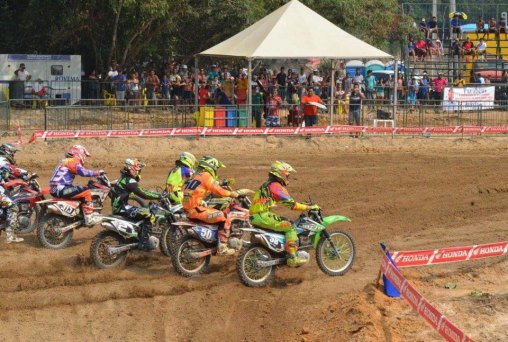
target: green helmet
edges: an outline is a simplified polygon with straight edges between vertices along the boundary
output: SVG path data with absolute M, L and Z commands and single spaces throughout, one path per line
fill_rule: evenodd
M 200 168 L 207 171 L 208 172 L 215 178 L 217 177 L 217 170 L 220 168 L 225 168 L 225 165 L 213 156 L 206 156 L 202 157 L 198 164 L 198 168 Z
M 191 169 L 195 169 L 197 163 L 197 159 L 196 158 L 192 153 L 188 152 L 182 152 L 180 155 L 178 160 L 177 161 Z
M 296 171 L 292 166 L 287 163 L 279 161 L 276 161 L 272 163 L 269 174 L 274 176 L 279 180 L 285 185 L 288 183 L 290 173 L 296 172 Z

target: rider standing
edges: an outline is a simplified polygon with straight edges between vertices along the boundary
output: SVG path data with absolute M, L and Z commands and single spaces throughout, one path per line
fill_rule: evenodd
M 76 175 L 84 177 L 91 177 L 98 176 L 106 172 L 103 170 L 89 170 L 84 167 L 85 158 L 91 156 L 83 145 L 73 145 L 67 152 L 65 158 L 61 160 L 59 165 L 55 169 L 53 174 L 50 179 L 50 194 L 55 197 L 70 199 L 85 200 L 81 205 L 85 226 L 92 226 L 99 221 L 93 212 L 92 194 L 89 188 L 84 186 L 77 186 L 72 184 Z
M 219 210 L 206 206 L 205 199 L 210 193 L 219 197 L 230 197 L 237 198 L 240 194 L 235 191 L 230 191 L 225 189 L 220 186 L 217 180 L 217 173 L 218 169 L 226 166 L 215 158 L 211 156 L 204 156 L 199 162 L 196 172 L 190 179 L 185 182 L 184 188 L 183 207 L 189 219 L 195 219 L 207 223 L 214 224 L 218 224 L 218 255 L 233 255 L 236 251 L 228 247 L 227 243 L 229 239 L 231 222 L 227 217 L 225 213 Z
M 126 159 L 124 168 L 120 171 L 121 174 L 111 193 L 112 205 L 112 210 L 113 214 L 122 216 L 132 220 L 143 220 L 139 237 L 139 245 L 140 249 L 149 250 L 153 250 L 156 246 L 150 243 L 150 230 L 156 219 L 149 209 L 135 206 L 127 204 L 132 193 L 144 199 L 151 200 L 157 200 L 162 197 L 158 193 L 147 191 L 139 186 L 141 168 L 146 165 L 136 159 Z
M 194 155 L 188 152 L 182 152 L 179 157 L 179 159 L 175 161 L 175 166 L 169 173 L 166 182 L 166 190 L 168 193 L 168 197 L 172 204 L 181 204 L 183 199 L 183 186 L 186 180 L 190 178 L 194 174 L 197 161 Z
M 291 197 L 286 188 L 290 173 L 296 172 L 289 164 L 279 161 L 272 162 L 268 180 L 258 189 L 254 195 L 252 204 L 250 208 L 251 219 L 251 223 L 256 226 L 269 229 L 276 231 L 285 233 L 287 265 L 294 267 L 299 266 L 307 262 L 308 260 L 297 256 L 298 247 L 297 242 L 298 238 L 296 229 L 289 220 L 278 215 L 269 210 L 278 203 L 281 203 L 292 210 L 302 211 L 313 210 L 318 210 L 319 206 L 315 204 L 311 206 L 297 202 Z

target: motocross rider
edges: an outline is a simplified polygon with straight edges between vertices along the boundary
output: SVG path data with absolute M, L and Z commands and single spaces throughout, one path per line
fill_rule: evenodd
M 112 207 L 113 214 L 122 216 L 132 220 L 143 220 L 141 227 L 141 231 L 139 235 L 139 248 L 148 251 L 153 250 L 156 246 L 150 242 L 150 230 L 156 219 L 149 209 L 130 205 L 128 203 L 129 198 L 132 193 L 144 199 L 153 200 L 159 200 L 163 195 L 145 190 L 139 186 L 140 177 L 140 173 L 145 164 L 135 159 L 126 159 L 124 163 L 124 167 L 120 172 L 121 174 L 111 193 Z
M 308 259 L 298 257 L 297 252 L 298 248 L 297 241 L 298 238 L 296 229 L 289 220 L 278 215 L 269 210 L 278 203 L 281 203 L 292 210 L 302 211 L 313 210 L 319 210 L 319 206 L 315 204 L 311 206 L 297 202 L 291 197 L 286 188 L 289 178 L 290 173 L 297 172 L 286 162 L 276 161 L 271 164 L 268 180 L 264 182 L 254 195 L 252 204 L 250 208 L 251 223 L 256 226 L 276 231 L 285 233 L 287 265 L 293 267 L 299 266 L 307 262 Z
M 92 177 L 104 174 L 105 170 L 89 170 L 84 167 L 85 158 L 91 156 L 83 145 L 73 145 L 66 153 L 65 158 L 61 160 L 59 165 L 55 169 L 53 174 L 50 179 L 50 194 L 55 197 L 60 198 L 84 200 L 81 207 L 83 213 L 85 226 L 92 226 L 98 222 L 98 218 L 94 215 L 93 211 L 92 194 L 89 188 L 84 186 L 77 186 L 72 184 L 76 175 L 84 177 Z
M 227 217 L 225 213 L 219 210 L 206 206 L 204 199 L 211 193 L 218 197 L 230 197 L 237 198 L 242 195 L 236 191 L 230 191 L 225 189 L 220 186 L 217 180 L 217 173 L 218 169 L 225 166 L 224 164 L 212 156 L 204 156 L 199 162 L 195 174 L 185 182 L 184 187 L 182 204 L 188 218 L 193 219 L 212 224 L 218 224 L 218 255 L 233 255 L 236 251 L 228 246 L 231 222 Z
M 15 179 L 19 178 L 26 181 L 28 178 L 28 171 L 22 169 L 15 166 L 17 161 L 14 158 L 15 153 L 20 150 L 11 144 L 2 144 L 0 147 L 0 171 L 3 181 L 7 181 L 11 179 Z
M 169 173 L 166 182 L 166 190 L 171 204 L 181 204 L 183 197 L 183 186 L 186 180 L 190 178 L 194 174 L 197 161 L 194 155 L 188 152 L 182 152 L 179 157 L 179 159 L 175 161 L 175 166 Z
M 18 225 L 18 221 L 17 217 L 18 211 L 18 207 L 5 193 L 5 189 L 0 185 L 0 206 L 6 213 L 6 219 L 7 223 L 6 234 L 7 235 L 6 240 L 7 243 L 15 242 L 15 243 L 24 241 L 24 239 L 16 236 Z

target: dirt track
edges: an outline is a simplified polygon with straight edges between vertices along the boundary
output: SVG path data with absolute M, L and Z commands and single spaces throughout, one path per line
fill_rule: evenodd
M 291 180 L 289 189 L 296 198 L 305 201 L 310 194 L 328 213 L 341 213 L 354 221 L 341 227 L 352 233 L 357 243 L 358 255 L 353 269 L 343 277 L 331 278 L 322 273 L 314 261 L 299 270 L 279 269 L 273 286 L 262 289 L 245 288 L 238 280 L 233 259 L 212 259 L 211 272 L 201 277 L 185 279 L 177 275 L 166 258 L 159 253 L 130 255 L 126 269 L 114 271 L 97 270 L 90 264 L 89 253 L 90 240 L 101 228 L 77 231 L 72 247 L 61 251 L 52 251 L 40 248 L 34 235 L 25 236 L 26 244 L 10 245 L 0 242 L 0 341 L 41 339 L 55 341 L 83 340 L 226 341 L 345 341 L 419 341 L 440 340 L 439 336 L 401 300 L 387 298 L 372 285 L 377 275 L 381 259 L 378 242 L 385 241 L 391 248 L 400 250 L 432 248 L 507 241 L 508 203 L 508 138 L 443 139 L 318 137 L 310 138 L 248 138 L 81 140 L 93 154 L 88 166 L 105 168 L 113 178 L 126 157 L 139 157 L 148 162 L 143 175 L 143 183 L 150 188 L 162 184 L 169 168 L 180 151 L 188 150 L 198 155 L 209 153 L 218 156 L 227 166 L 221 175 L 237 178 L 237 187 L 255 189 L 264 181 L 270 161 L 280 158 L 290 163 L 299 171 Z M 487 341 L 508 340 L 508 263 L 505 257 L 402 271 L 422 293 L 473 339 Z M 20 165 L 39 172 L 44 183 L 70 141 L 24 145 L 17 159 Z M 443 287 L 448 282 L 457 283 L 457 289 L 449 290 Z M 286 215 L 297 216 L 281 209 Z

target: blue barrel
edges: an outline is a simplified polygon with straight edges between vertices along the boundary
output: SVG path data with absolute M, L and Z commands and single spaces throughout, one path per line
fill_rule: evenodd
M 389 280 L 383 273 L 383 275 L 384 291 L 387 296 L 392 297 L 400 297 L 400 293 L 396 288 Z

